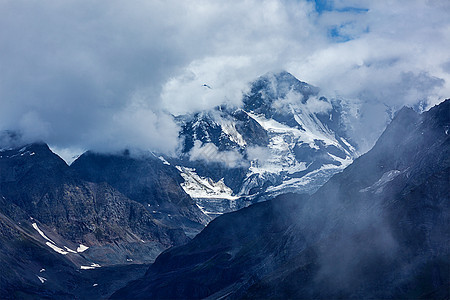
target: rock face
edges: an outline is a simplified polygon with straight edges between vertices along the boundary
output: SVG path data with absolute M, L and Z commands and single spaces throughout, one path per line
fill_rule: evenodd
M 171 246 L 185 244 L 190 238 L 186 235 L 201 231 L 207 218 L 179 186 L 177 180 L 181 180 L 175 170 L 166 170 L 159 159 L 141 160 L 124 157 L 97 156 L 89 153 L 81 157 L 74 167 L 69 167 L 42 142 L 0 151 L 0 235 L 1 243 L 0 264 L 8 269 L 0 275 L 0 293 L 6 295 L 16 291 L 41 294 L 42 288 L 55 296 L 71 292 L 87 279 L 80 272 L 101 267 L 128 264 L 151 263 L 159 253 Z M 104 167 L 103 178 L 97 172 Z M 66 275 L 68 281 L 58 279 Z M 126 270 L 124 280 L 133 278 L 128 277 Z M 136 274 L 132 267 L 129 274 Z M 84 174 L 81 166 L 86 168 Z M 153 206 L 150 211 L 149 204 Z
M 172 248 L 161 254 L 143 277 L 114 294 L 112 298 L 243 298 L 247 299 L 270 298 L 326 298 L 448 298 L 450 239 L 449 219 L 450 215 L 449 195 L 450 153 L 450 99 L 437 106 L 420 115 L 407 108 L 400 111 L 382 135 L 372 150 L 357 159 L 341 173 L 335 175 L 312 196 L 289 194 L 216 218 L 195 238 L 186 245 Z
M 250 91 L 244 96 L 242 107 L 230 107 L 222 106 L 210 111 L 176 117 L 181 127 L 180 136 L 183 140 L 182 151 L 178 158 L 167 159 L 173 164 L 177 165 L 185 181 L 183 188 L 209 214 L 218 214 L 235 210 L 287 191 L 313 193 L 333 175 L 348 166 L 358 154 L 346 132 L 345 113 L 340 101 L 327 99 L 319 96 L 319 89 L 300 81 L 287 72 L 264 75 L 251 84 Z M 226 190 L 220 187 L 225 184 Z
M 71 165 L 71 169 L 80 177 L 86 181 L 98 183 L 106 183 L 113 187 L 129 198 L 140 203 L 160 222 L 169 226 L 183 228 L 186 234 L 193 236 L 199 232 L 209 222 L 209 218 L 199 209 L 195 203 L 184 191 L 179 184 L 184 181 L 176 169 L 156 157 L 148 155 L 135 158 L 128 155 L 111 155 L 86 152 Z
M 129 281 L 143 276 L 149 264 L 121 265 L 109 266 L 84 270 L 74 265 L 73 260 L 77 259 L 78 263 L 90 266 L 90 261 L 81 257 L 75 258 L 73 254 L 69 255 L 62 255 L 46 245 L 42 245 L 41 236 L 36 236 L 36 231 L 23 223 L 16 223 L 0 212 L 0 261 L 1 265 L 0 284 L 0 298 L 5 299 L 52 298 L 63 299 L 86 298 L 107 298 L 116 290 L 122 287 Z M 5 201 L 0 204 L 4 207 Z

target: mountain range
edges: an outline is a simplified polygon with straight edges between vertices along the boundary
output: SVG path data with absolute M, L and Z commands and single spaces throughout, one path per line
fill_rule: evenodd
M 284 299 L 291 298 L 298 299 L 375 298 L 388 299 L 448 298 L 450 239 L 449 221 L 450 115 L 450 99 L 420 115 L 407 107 L 399 112 L 371 150 L 357 159 L 341 173 L 335 175 L 312 195 L 286 194 L 216 218 L 198 235 L 185 245 L 172 248 L 162 253 L 142 278 L 129 284 L 114 294 L 112 298 L 188 299 L 200 298 L 221 299 L 257 299 L 264 298 Z
M 184 244 L 207 224 L 209 217 L 205 216 L 180 186 L 182 179 L 175 168 L 168 167 L 157 158 L 150 156 L 135 158 L 126 154 L 114 155 L 86 153 L 70 166 L 50 150 L 46 144 L 37 143 L 0 151 L 0 221 L 2 230 L 0 237 L 4 242 L 0 245 L 0 261 L 5 270 L 0 276 L 2 297 L 17 290 L 44 295 L 50 291 L 58 295 L 78 286 L 74 283 L 62 281 L 58 278 L 83 277 L 87 270 L 110 266 L 151 263 L 164 250 L 171 246 Z
M 113 153 L 85 152 L 69 165 L 42 142 L 20 144 L 20 135 L 10 132 L 0 136 L 0 143 L 10 142 L 0 152 L 0 298 L 109 298 L 115 291 L 114 298 L 368 298 L 447 297 L 449 240 L 448 220 L 449 144 L 449 100 L 420 115 L 407 107 L 400 111 L 370 151 L 361 156 L 357 144 L 350 131 L 349 101 L 321 96 L 319 88 L 300 81 L 287 72 L 267 74 L 252 82 L 239 107 L 223 105 L 211 110 L 173 117 L 180 127 L 181 148 L 174 156 L 145 151 L 125 150 Z

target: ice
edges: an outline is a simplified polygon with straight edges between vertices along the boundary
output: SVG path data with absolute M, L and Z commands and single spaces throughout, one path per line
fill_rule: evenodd
M 230 140 L 238 144 L 239 146 L 244 147 L 246 146 L 246 143 L 244 139 L 240 133 L 236 130 L 235 125 L 233 122 L 221 119 L 220 125 L 221 125 L 222 130 L 225 134 L 229 136 Z
M 333 164 L 326 164 L 315 170 L 310 172 L 299 178 L 292 178 L 284 181 L 280 185 L 272 186 L 267 189 L 267 192 L 274 193 L 272 192 L 277 192 L 289 189 L 296 189 L 307 185 L 315 181 L 320 177 L 321 173 L 326 174 L 333 174 L 337 171 L 342 170 L 344 165 L 345 166 L 351 163 L 351 159 L 349 158 L 344 160 L 340 159 L 343 163 L 340 167 Z
M 342 142 L 349 148 L 349 150 L 355 153 L 356 153 L 356 149 L 344 138 L 341 137 Z
M 341 164 L 339 167 L 333 166 L 340 169 L 343 169 L 350 165 L 353 161 L 353 160 L 350 156 L 346 156 L 346 157 L 347 158 L 343 159 L 330 153 L 327 153 L 329 156 L 333 158 L 333 159 Z
M 269 143 L 268 147 L 271 155 L 266 161 L 257 163 L 257 165 L 250 168 L 251 173 L 265 174 L 265 172 L 279 174 L 283 172 L 290 174 L 303 171 L 307 169 L 306 163 L 297 160 L 294 153 L 294 148 L 296 144 L 307 143 L 311 148 L 320 149 L 316 144 L 316 140 L 321 140 L 326 145 L 333 145 L 346 152 L 351 158 L 351 154 L 338 143 L 334 136 L 317 118 L 314 114 L 302 113 L 294 114 L 294 117 L 298 124 L 302 126 L 303 130 L 294 127 L 290 127 L 280 123 L 272 119 L 266 119 L 263 115 L 259 115 L 248 113 L 248 115 L 257 121 L 269 134 Z
M 229 187 L 224 184 L 223 178 L 216 182 L 209 178 L 202 177 L 197 174 L 193 168 L 189 168 L 180 166 L 175 166 L 180 172 L 185 181 L 181 185 L 185 192 L 193 198 L 216 198 L 234 200 L 240 197 L 233 195 L 233 191 Z

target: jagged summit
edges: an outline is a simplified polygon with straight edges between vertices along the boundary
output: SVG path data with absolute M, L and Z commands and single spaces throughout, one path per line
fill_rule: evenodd
M 268 73 L 254 81 L 251 85 L 250 92 L 243 97 L 244 109 L 247 111 L 251 111 L 258 114 L 263 114 L 267 118 L 271 118 L 276 111 L 276 109 L 273 105 L 274 100 L 286 98 L 291 93 L 295 93 L 300 96 L 298 100 L 304 104 L 310 96 L 316 95 L 319 93 L 319 89 L 299 80 L 291 74 L 285 71 L 282 71 L 278 73 Z
M 233 107 L 221 106 L 212 110 L 178 117 L 177 120 L 181 127 L 180 136 L 182 140 L 182 153 L 173 163 L 181 167 L 188 167 L 196 170 L 182 175 L 187 178 L 191 175 L 198 176 L 204 180 L 210 179 L 216 183 L 223 179 L 223 183 L 233 191 L 232 197 L 242 198 L 232 203 L 234 209 L 247 205 L 264 195 L 272 195 L 292 190 L 312 193 L 333 174 L 345 168 L 357 155 L 357 151 L 347 133 L 343 118 L 345 111 L 339 101 L 331 101 L 324 97 L 319 97 L 319 89 L 297 79 L 290 73 L 283 71 L 278 73 L 268 73 L 254 81 L 248 94 L 244 95 L 242 107 Z M 215 198 L 209 201 L 199 196 L 204 194 L 202 183 L 194 187 L 197 181 L 190 178 L 184 186 L 186 191 L 194 198 L 202 202 L 201 206 L 209 206 L 208 202 L 220 202 L 221 212 L 227 205 Z M 209 212 L 215 208 L 209 207 Z

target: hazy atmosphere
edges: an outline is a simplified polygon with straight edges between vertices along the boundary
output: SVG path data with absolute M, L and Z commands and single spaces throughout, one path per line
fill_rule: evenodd
M 0 0 L 0 299 L 450 299 L 450 63 L 450 0 L 138 0 L 134 1 L 102 0 Z
M 321 88 L 321 93 L 330 97 L 341 97 L 360 102 L 377 119 L 379 110 L 371 108 L 388 106 L 397 109 L 404 105 L 416 105 L 420 100 L 429 107 L 440 102 L 450 95 L 450 2 L 418 0 L 390 1 L 293 1 L 175 1 L 99 1 L 0 1 L 0 130 L 12 130 L 21 134 L 24 142 L 43 140 L 64 154 L 90 149 L 106 151 L 135 147 L 170 153 L 178 146 L 178 128 L 171 116 L 207 109 L 223 103 L 239 104 L 250 82 L 267 72 L 286 70 L 301 80 Z

